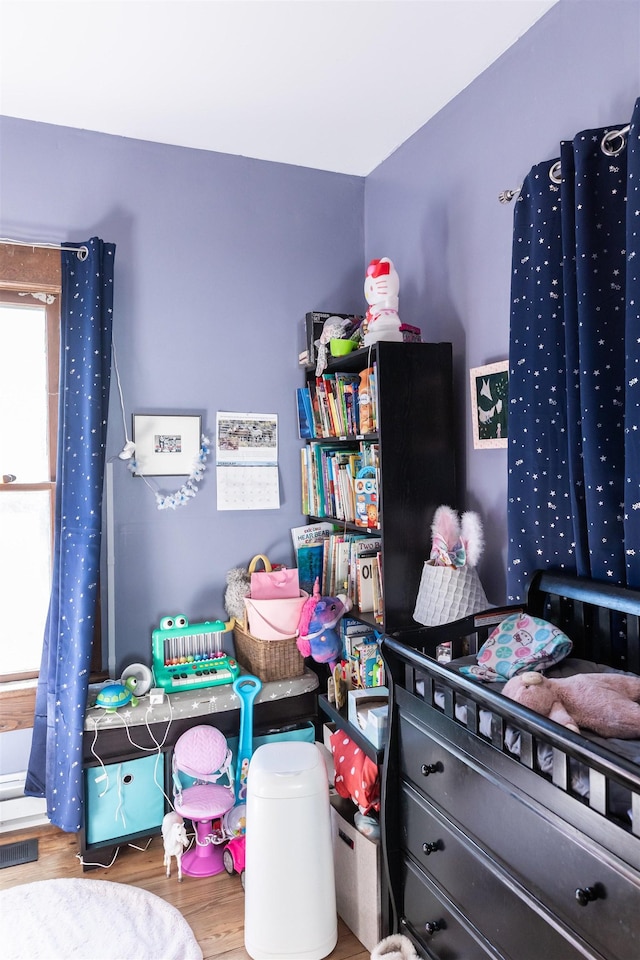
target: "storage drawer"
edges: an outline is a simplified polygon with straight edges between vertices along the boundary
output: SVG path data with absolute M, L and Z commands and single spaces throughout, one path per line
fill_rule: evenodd
M 487 957 L 498 958 L 499 954 L 492 950 L 488 942 L 480 935 L 465 926 L 454 907 L 439 896 L 436 889 L 411 861 L 405 859 L 402 866 L 402 887 L 404 891 L 404 909 L 401 916 L 413 933 L 425 946 L 429 952 L 429 956 L 442 960 L 487 960 Z
M 87 845 L 139 834 L 159 832 L 164 814 L 165 800 L 163 791 L 164 783 L 164 755 L 160 754 L 103 766 L 96 766 L 85 769 L 85 824 Z
M 516 878 L 565 923 L 611 960 L 637 960 L 640 955 L 640 928 L 637 921 L 640 881 L 634 872 L 552 813 L 543 810 L 512 786 L 489 778 L 488 773 L 455 755 L 430 737 L 418 723 L 403 717 L 400 724 L 403 774 L 429 799 L 468 834 L 496 856 Z M 577 890 L 597 892 L 597 899 L 583 906 L 577 899 Z
M 576 960 L 586 956 L 595 957 L 584 943 L 578 951 L 548 922 L 549 916 L 538 912 L 539 905 L 529 898 L 524 890 L 516 892 L 509 880 L 486 855 L 453 827 L 447 824 L 419 794 L 407 785 L 403 785 L 401 796 L 401 819 L 403 840 L 408 850 L 428 875 L 447 892 L 451 900 L 477 929 L 482 931 L 495 946 L 517 960 L 538 960 L 542 957 Z

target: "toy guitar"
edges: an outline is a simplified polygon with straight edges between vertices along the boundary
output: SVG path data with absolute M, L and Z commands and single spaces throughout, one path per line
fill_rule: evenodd
M 239 678 L 234 681 L 233 688 L 241 700 L 241 706 L 240 727 L 235 785 L 235 804 L 246 802 L 246 796 L 248 769 L 253 749 L 253 701 L 262 688 L 262 683 L 260 679 L 250 674 Z

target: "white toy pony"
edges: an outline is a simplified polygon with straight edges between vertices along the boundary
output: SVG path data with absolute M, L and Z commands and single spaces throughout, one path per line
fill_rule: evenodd
M 403 341 L 398 308 L 399 278 L 392 261 L 388 258 L 372 260 L 367 269 L 364 285 L 364 294 L 369 305 L 365 320 L 367 331 L 364 337 L 364 346 L 368 346 L 380 340 Z
M 183 818 L 174 811 L 170 811 L 164 817 L 162 823 L 162 834 L 164 846 L 164 864 L 166 868 L 166 877 L 170 878 L 171 860 L 172 855 L 176 858 L 178 873 L 178 881 L 182 883 L 182 853 L 189 843 Z

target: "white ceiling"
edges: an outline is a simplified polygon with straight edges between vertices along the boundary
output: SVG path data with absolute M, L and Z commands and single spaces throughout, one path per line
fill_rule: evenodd
M 0 0 L 0 114 L 112 134 L 365 176 L 492 63 L 557 1 L 547 0 L 248 0 Z

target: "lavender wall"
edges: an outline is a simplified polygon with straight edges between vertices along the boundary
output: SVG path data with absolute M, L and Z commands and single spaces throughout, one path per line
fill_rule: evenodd
M 115 574 L 117 670 L 136 659 L 150 663 L 151 632 L 162 616 L 183 611 L 192 622 L 224 616 L 223 596 L 227 570 L 264 551 L 275 561 L 292 562 L 290 527 L 302 523 L 294 389 L 301 376 L 298 365 L 304 315 L 307 310 L 362 311 L 363 179 L 325 172 L 131 140 L 4 118 L 1 123 L 0 235 L 26 240 L 81 241 L 95 234 L 116 244 L 114 335 L 129 425 L 132 413 L 198 413 L 212 439 L 217 410 L 275 413 L 279 416 L 281 505 L 279 510 L 217 512 L 213 455 L 199 495 L 184 508 L 158 512 L 153 495 L 141 478 L 133 478 L 121 460 L 114 462 Z M 107 456 L 116 457 L 124 442 L 123 423 L 113 387 Z M 183 481 L 178 478 L 157 478 L 162 490 L 175 490 Z
M 485 524 L 487 544 L 480 572 L 488 596 L 495 603 L 504 601 L 506 560 L 507 450 L 473 450 L 469 405 L 468 369 L 508 357 L 511 242 L 514 205 L 502 206 L 496 198 L 503 189 L 517 187 L 533 164 L 558 155 L 560 139 L 571 139 L 579 130 L 629 121 L 635 100 L 640 94 L 640 3 L 611 0 L 561 0 L 488 70 L 367 177 L 365 191 L 365 263 L 372 257 L 390 256 L 400 275 L 400 314 L 402 321 L 420 326 L 427 339 L 453 341 L 459 435 L 459 503 L 479 511 Z

